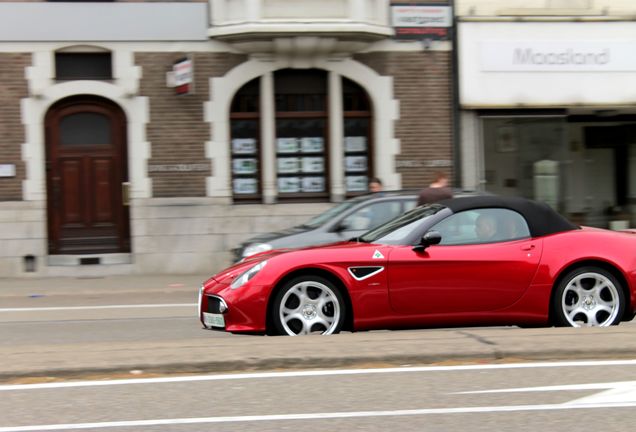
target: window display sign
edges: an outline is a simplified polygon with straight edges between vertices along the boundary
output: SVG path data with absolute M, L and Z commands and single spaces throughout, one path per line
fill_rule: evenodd
M 325 192 L 325 179 L 322 177 L 304 177 L 302 180 L 302 192 Z
M 258 186 L 256 178 L 237 178 L 233 180 L 233 192 L 236 194 L 256 194 L 258 190 Z
M 362 192 L 367 190 L 367 176 L 346 176 L 345 180 L 346 182 L 346 188 L 347 192 Z
M 300 158 L 291 157 L 293 158 L 284 157 L 286 158 L 277 158 L 277 172 L 280 174 L 296 173 L 300 172 Z
M 303 153 L 322 152 L 324 149 L 324 145 L 323 141 L 324 141 L 322 137 L 305 137 L 301 139 L 301 149 Z
M 280 193 L 293 193 L 300 192 L 301 184 L 301 179 L 298 177 L 278 177 L 278 188 Z
M 251 158 L 234 158 L 233 161 L 233 174 L 255 174 L 257 171 L 257 159 Z
M 278 153 L 297 153 L 299 150 L 299 142 L 297 138 L 277 138 L 276 143 Z
M 324 161 L 322 157 L 303 157 L 302 160 L 302 173 L 322 173 L 324 170 Z
M 348 172 L 365 172 L 367 169 L 367 156 L 345 156 L 345 170 Z
M 257 144 L 256 139 L 252 138 L 236 138 L 232 140 L 232 154 L 255 154 L 257 150 Z
M 345 152 L 363 152 L 367 150 L 366 140 L 366 136 L 350 136 L 344 138 Z

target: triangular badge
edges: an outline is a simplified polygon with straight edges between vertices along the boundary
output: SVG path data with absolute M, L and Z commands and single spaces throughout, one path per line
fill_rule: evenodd
M 372 257 L 374 259 L 383 259 L 384 257 L 380 251 L 376 250 L 375 251 Z

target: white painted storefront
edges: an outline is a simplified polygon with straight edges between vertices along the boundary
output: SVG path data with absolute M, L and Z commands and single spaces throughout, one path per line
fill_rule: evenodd
M 546 201 L 579 223 L 621 229 L 634 223 L 634 204 L 636 197 L 636 116 L 636 23 L 620 20 L 530 19 L 463 17 L 458 25 L 459 83 L 463 138 L 462 144 L 464 184 L 497 193 L 525 196 Z

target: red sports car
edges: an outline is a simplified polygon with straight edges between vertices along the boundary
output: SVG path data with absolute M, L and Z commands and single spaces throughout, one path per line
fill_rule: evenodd
M 440 326 L 507 325 L 610 326 L 633 318 L 636 305 L 636 234 L 576 226 L 544 204 L 524 199 L 492 196 L 477 196 L 452 199 L 414 209 L 352 240 L 324 246 L 290 250 L 273 250 L 253 256 L 219 273 L 204 283 L 199 296 L 200 319 L 206 328 L 236 332 L 294 335 L 315 333 L 330 334 L 345 330 L 395 329 Z

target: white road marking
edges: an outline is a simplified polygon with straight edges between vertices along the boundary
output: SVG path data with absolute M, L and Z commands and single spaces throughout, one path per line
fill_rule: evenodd
M 460 392 L 455 394 L 483 394 L 506 393 L 541 392 L 571 391 L 594 390 L 604 390 L 604 391 L 567 402 L 568 405 L 592 405 L 614 403 L 636 403 L 636 381 L 626 381 L 624 382 L 596 383 L 585 384 L 530 387 L 476 391 L 464 392 Z
M 147 304 L 125 305 L 113 305 L 91 306 L 56 307 L 41 307 L 19 308 L 0 308 L 0 312 L 23 312 L 46 311 L 57 311 L 80 310 L 116 309 L 152 308 L 182 307 L 194 307 L 198 305 L 195 303 L 189 303 L 185 304 Z
M 86 381 L 28 384 L 0 385 L 0 391 L 17 391 L 58 388 L 89 387 L 141 384 L 154 384 L 183 382 L 237 380 L 326 376 L 378 374 L 405 373 L 469 371 L 479 370 L 519 369 L 574 367 L 623 366 L 636 366 L 636 360 L 617 360 L 550 362 L 522 363 L 474 365 L 407 367 L 356 369 L 274 372 L 204 375 L 171 377 L 126 379 L 105 381 Z M 484 392 L 501 392 L 502 390 L 489 391 Z M 600 387 L 604 389 L 609 387 Z
M 606 404 L 584 405 L 551 404 L 533 405 L 493 406 L 426 409 L 400 410 L 312 413 L 286 414 L 280 415 L 243 416 L 162 419 L 84 423 L 38 425 L 9 427 L 0 427 L 0 432 L 14 432 L 51 431 L 81 429 L 100 429 L 122 427 L 133 427 L 171 425 L 253 422 L 337 419 L 354 418 L 416 416 L 452 414 L 509 412 L 550 411 L 601 408 L 629 408 L 636 407 L 636 403 L 610 403 Z

